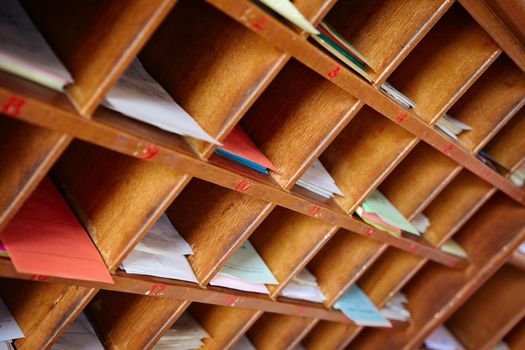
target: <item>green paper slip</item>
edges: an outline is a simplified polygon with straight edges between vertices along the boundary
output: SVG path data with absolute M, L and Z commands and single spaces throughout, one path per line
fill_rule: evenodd
M 263 260 L 259 255 L 250 242 L 246 241 L 231 257 L 229 261 L 224 265 L 220 271 L 220 274 L 247 282 L 265 284 L 278 284 L 278 282 L 273 275 Z
M 402 230 L 419 236 L 420 234 L 410 223 L 388 200 L 384 195 L 377 190 L 375 190 L 363 203 L 364 209 L 368 212 L 374 213 L 378 215 L 381 219 L 391 225 L 399 228 Z

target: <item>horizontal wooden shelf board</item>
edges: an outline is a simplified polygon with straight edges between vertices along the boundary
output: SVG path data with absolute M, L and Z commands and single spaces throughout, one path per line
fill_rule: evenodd
M 320 304 L 304 302 L 282 297 L 273 301 L 269 296 L 253 293 L 243 292 L 216 287 L 202 288 L 195 284 L 167 279 L 127 274 L 119 270 L 113 277 L 115 283 L 111 284 L 78 280 L 72 280 L 45 276 L 22 274 L 17 272 L 11 262 L 3 257 L 0 261 L 0 277 L 37 281 L 44 283 L 48 282 L 127 293 L 176 299 L 209 304 L 251 309 L 303 317 L 316 318 L 337 322 L 352 323 L 340 312 L 329 309 Z

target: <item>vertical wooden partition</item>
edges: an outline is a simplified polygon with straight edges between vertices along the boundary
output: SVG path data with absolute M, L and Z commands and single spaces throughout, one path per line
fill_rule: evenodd
M 71 140 L 69 136 L 63 133 L 48 130 L 1 116 L 0 121 L 0 151 L 2 155 L 0 162 L 0 205 L 0 231 L 4 228 L 52 165 Z
M 446 323 L 447 328 L 452 331 L 461 343 L 469 349 L 490 349 L 525 316 L 525 271 L 505 264 L 501 269 L 496 272 L 466 303 L 462 305 Z
M 97 107 L 113 84 L 136 56 L 140 49 L 173 6 L 177 0 L 141 0 L 130 3 L 123 1 L 107 2 L 96 0 L 86 0 L 76 1 L 58 0 L 42 2 L 33 0 L 24 0 L 23 4 L 35 23 L 46 39 L 73 76 L 74 82 L 67 90 L 71 100 L 81 114 L 89 116 Z

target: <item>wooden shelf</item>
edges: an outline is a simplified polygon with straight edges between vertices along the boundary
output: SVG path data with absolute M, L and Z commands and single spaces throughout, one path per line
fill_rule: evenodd
M 116 283 L 110 284 L 18 273 L 9 259 L 0 258 L 0 295 L 27 337 L 15 341 L 16 349 L 49 349 L 84 310 L 106 349 L 151 349 L 185 311 L 192 315 L 210 335 L 202 349 L 230 349 L 245 335 L 257 349 L 291 349 L 300 344 L 307 349 L 416 349 L 437 326 L 444 324 L 469 348 L 488 349 L 503 338 L 512 348 L 522 348 L 525 310 L 524 258 L 514 252 L 525 238 L 525 189 L 513 185 L 509 176 L 492 170 L 475 156 L 483 149 L 512 172 L 525 162 L 525 47 L 507 7 L 492 1 L 402 0 L 296 0 L 292 2 L 315 25 L 322 21 L 331 25 L 371 62 L 372 85 L 314 42 L 308 34 L 253 0 L 143 0 L 109 3 L 97 0 L 39 2 L 20 0 L 30 16 L 75 80 L 62 94 L 0 71 L 0 176 L 0 233 L 43 178 L 49 175 L 99 251 Z M 214 153 L 216 145 L 164 131 L 102 107 L 105 95 L 137 55 L 155 80 L 213 137 L 223 141 L 238 124 L 279 170 L 266 177 Z M 195 252 L 188 259 L 199 283 L 124 273 L 118 266 L 164 213 Z M 388 329 L 358 326 L 332 306 L 354 284 L 358 284 L 378 308 L 399 291 L 407 294 L 411 320 Z M 268 286 L 269 296 L 210 286 L 209 282 L 239 247 L 249 239 L 279 283 Z M 409 221 L 424 213 L 431 223 L 421 238 L 404 232 L 399 239 L 360 220 L 354 212 L 373 191 L 380 190 Z M 298 180 L 318 158 L 344 194 L 327 200 L 296 185 Z M 282 297 L 281 292 L 305 268 L 312 272 L 327 300 L 322 304 Z M 438 132 L 434 123 L 446 113 L 473 127 L 455 142 Z M 416 103 L 415 109 L 405 109 L 378 89 L 386 80 Z M 439 247 L 452 237 L 467 251 L 467 259 L 444 253 Z M 20 108 L 9 108 L 10 98 L 22 102 Z

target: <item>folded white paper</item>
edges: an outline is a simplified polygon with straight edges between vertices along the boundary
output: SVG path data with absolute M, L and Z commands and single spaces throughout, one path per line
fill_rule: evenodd
M 32 21 L 23 8 L 18 0 L 3 0 L 0 9 L 0 68 L 9 72 L 23 77 L 58 91 L 62 91 L 65 85 L 74 81 L 68 71 L 51 49 Z
M 215 144 L 220 144 L 219 142 L 206 133 L 196 121 L 183 109 L 170 96 L 146 71 L 138 59 L 135 59 L 115 85 L 108 93 L 104 104 L 108 107 L 130 117 L 174 133 L 194 137 Z
M 0 298 L 0 341 L 9 341 L 14 339 L 23 338 L 24 336 L 21 330 L 16 321 L 2 300 Z
M 65 332 L 53 346 L 51 350 L 104 350 L 104 349 L 93 328 L 86 317 L 84 313 L 81 313 L 69 328 Z

